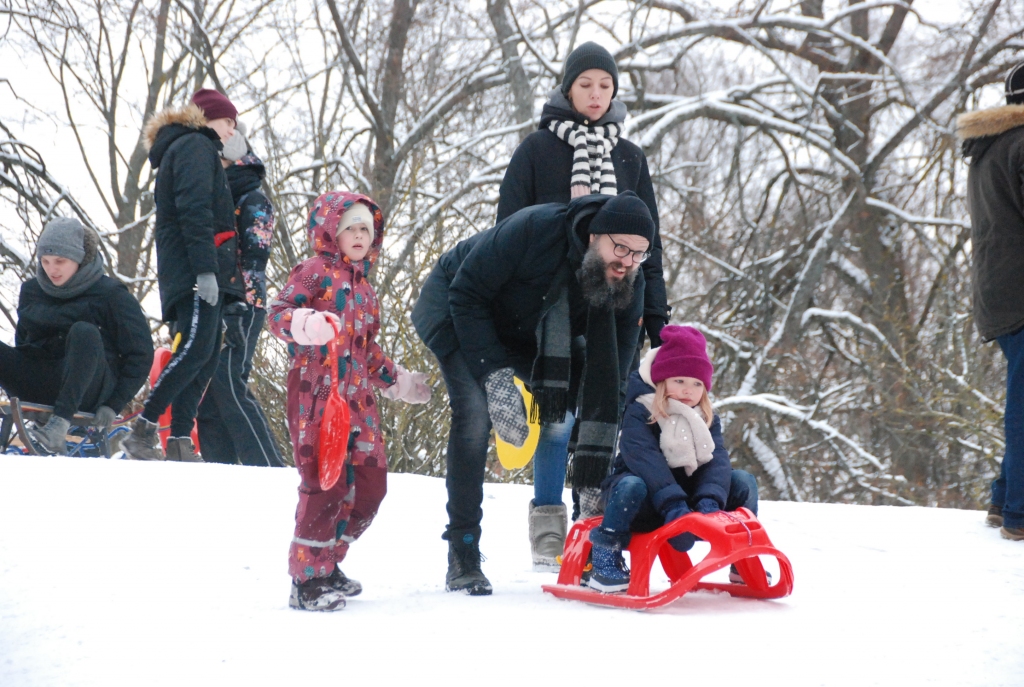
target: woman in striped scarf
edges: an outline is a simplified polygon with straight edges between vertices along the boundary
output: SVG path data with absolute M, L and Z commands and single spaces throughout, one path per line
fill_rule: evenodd
M 669 317 L 661 260 L 662 250 L 658 227 L 658 211 L 646 157 L 639 147 L 621 137 L 627 107 L 615 97 L 618 90 L 618 73 L 614 58 L 604 47 L 590 41 L 577 47 L 565 60 L 563 84 L 551 92 L 542 112 L 539 129 L 526 137 L 514 152 L 500 188 L 497 222 L 524 208 L 547 203 L 569 203 L 571 199 L 591 194 L 615 195 L 623 191 L 632 190 L 646 203 L 656 226 L 649 258 L 641 265 L 645 280 L 644 323 L 647 335 L 655 347 L 660 345 L 659 333 Z M 534 566 L 538 569 L 557 569 L 555 557 L 561 553 L 566 530 L 566 508 L 562 501 L 568 444 L 573 425 L 572 415 L 568 415 L 564 424 L 544 425 L 534 459 L 534 496 L 529 509 L 530 537 Z

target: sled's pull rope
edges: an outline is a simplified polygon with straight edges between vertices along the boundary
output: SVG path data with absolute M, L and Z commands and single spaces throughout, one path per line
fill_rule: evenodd
M 741 520 L 730 513 L 726 511 L 720 511 L 723 513 L 730 519 L 740 524 L 746 531 L 748 539 L 748 547 L 753 545 L 752 539 L 752 535 L 751 531 L 747 525 Z

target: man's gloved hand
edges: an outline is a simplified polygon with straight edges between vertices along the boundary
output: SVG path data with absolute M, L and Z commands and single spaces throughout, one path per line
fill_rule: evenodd
M 644 317 L 644 324 L 647 335 L 650 340 L 652 348 L 656 348 L 662 345 L 660 334 L 661 329 L 667 324 L 668 320 L 658 315 L 648 315 Z
M 95 410 L 94 414 L 93 425 L 97 427 L 101 428 L 105 431 L 109 429 L 117 415 L 117 413 L 111 408 L 105 405 L 101 405 Z
M 521 394 L 513 381 L 513 369 L 508 367 L 491 372 L 486 378 L 484 384 L 487 399 L 488 411 L 492 424 L 498 436 L 505 442 L 518 448 L 523 446 L 529 434 L 525 405 Z
M 196 289 L 200 298 L 213 307 L 217 304 L 219 296 L 219 289 L 215 273 L 202 273 L 197 276 L 196 281 Z
M 431 388 L 426 384 L 427 374 L 420 372 L 410 372 L 400 365 L 396 365 L 396 383 L 383 391 L 383 395 L 390 400 L 400 400 L 412 404 L 420 404 L 425 403 L 431 398 Z
M 318 311 L 308 308 L 300 308 L 293 311 L 290 331 L 293 339 L 300 345 L 322 345 L 330 342 L 341 328 L 341 321 L 338 316 L 330 312 Z
M 711 498 L 702 498 L 696 505 L 697 511 L 703 514 L 712 514 L 722 509 L 718 506 L 718 502 Z
M 668 542 L 675 550 L 682 552 L 689 551 L 697 540 L 696 536 L 689 532 L 685 532 L 669 539 Z M 674 507 L 665 515 L 665 525 L 693 512 L 684 501 Z
M 242 319 L 244 314 L 248 309 L 248 305 L 245 302 L 237 301 L 225 306 L 222 315 L 224 326 L 224 342 L 228 347 L 244 349 L 246 342 Z

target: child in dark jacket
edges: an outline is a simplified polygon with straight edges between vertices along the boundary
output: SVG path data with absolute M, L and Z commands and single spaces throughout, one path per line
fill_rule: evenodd
M 712 385 L 713 367 L 707 355 L 705 337 L 695 328 L 669 325 L 661 329 L 662 346 L 651 350 L 629 380 L 618 453 L 611 474 L 602 485 L 602 498 L 607 501 L 601 526 L 591 532 L 593 570 L 588 585 L 604 593 L 626 590 L 630 577 L 622 556 L 622 549 L 628 546 L 632 532 L 649 532 L 693 512 L 708 513 L 745 507 L 757 513 L 757 482 L 751 474 L 733 469 L 723 439 L 720 418 L 714 414 L 707 394 Z M 670 544 L 679 551 L 689 551 L 696 539 L 688 532 L 670 539 Z

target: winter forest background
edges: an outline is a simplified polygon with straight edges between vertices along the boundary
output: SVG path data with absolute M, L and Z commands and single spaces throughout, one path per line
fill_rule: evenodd
M 127 282 L 151 313 L 157 313 L 151 171 L 140 131 L 152 112 L 183 103 L 201 85 L 224 90 L 238 106 L 254 149 L 268 165 L 267 191 L 278 209 L 276 240 L 268 274 L 272 294 L 308 251 L 303 223 L 310 200 L 331 187 L 357 190 L 376 198 L 388 218 L 386 249 L 373 278 L 382 302 L 385 349 L 408 368 L 430 371 L 436 395 L 423 407 L 383 402 L 392 470 L 443 475 L 448 403 L 436 364 L 408 321 L 420 284 L 442 251 L 494 222 L 500 179 L 516 143 L 534 128 L 547 92 L 559 81 L 561 62 L 575 44 L 593 39 L 611 49 L 620 67 L 620 98 L 630 107 L 626 136 L 646 150 L 657 192 L 673 323 L 689 323 L 706 333 L 716 366 L 714 405 L 724 418 L 734 465 L 757 473 L 766 499 L 979 508 L 1001 459 L 1004 365 L 998 347 L 980 342 L 970 314 L 970 246 L 964 186 L 966 170 L 952 132 L 958 113 L 1000 103 L 1002 77 L 1024 54 L 1024 3 L 994 0 L 912 3 L 883 0 L 720 1 L 528 0 L 0 0 L 0 325 L 11 342 L 19 283 L 34 274 L 33 246 L 43 223 L 54 214 L 75 215 L 99 231 L 110 272 Z M 284 385 L 287 362 L 284 346 L 264 333 L 256 358 L 254 387 L 286 448 Z M 492 480 L 529 481 L 529 468 L 509 474 L 490 461 Z M 153 316 L 154 341 L 166 344 L 166 331 Z

